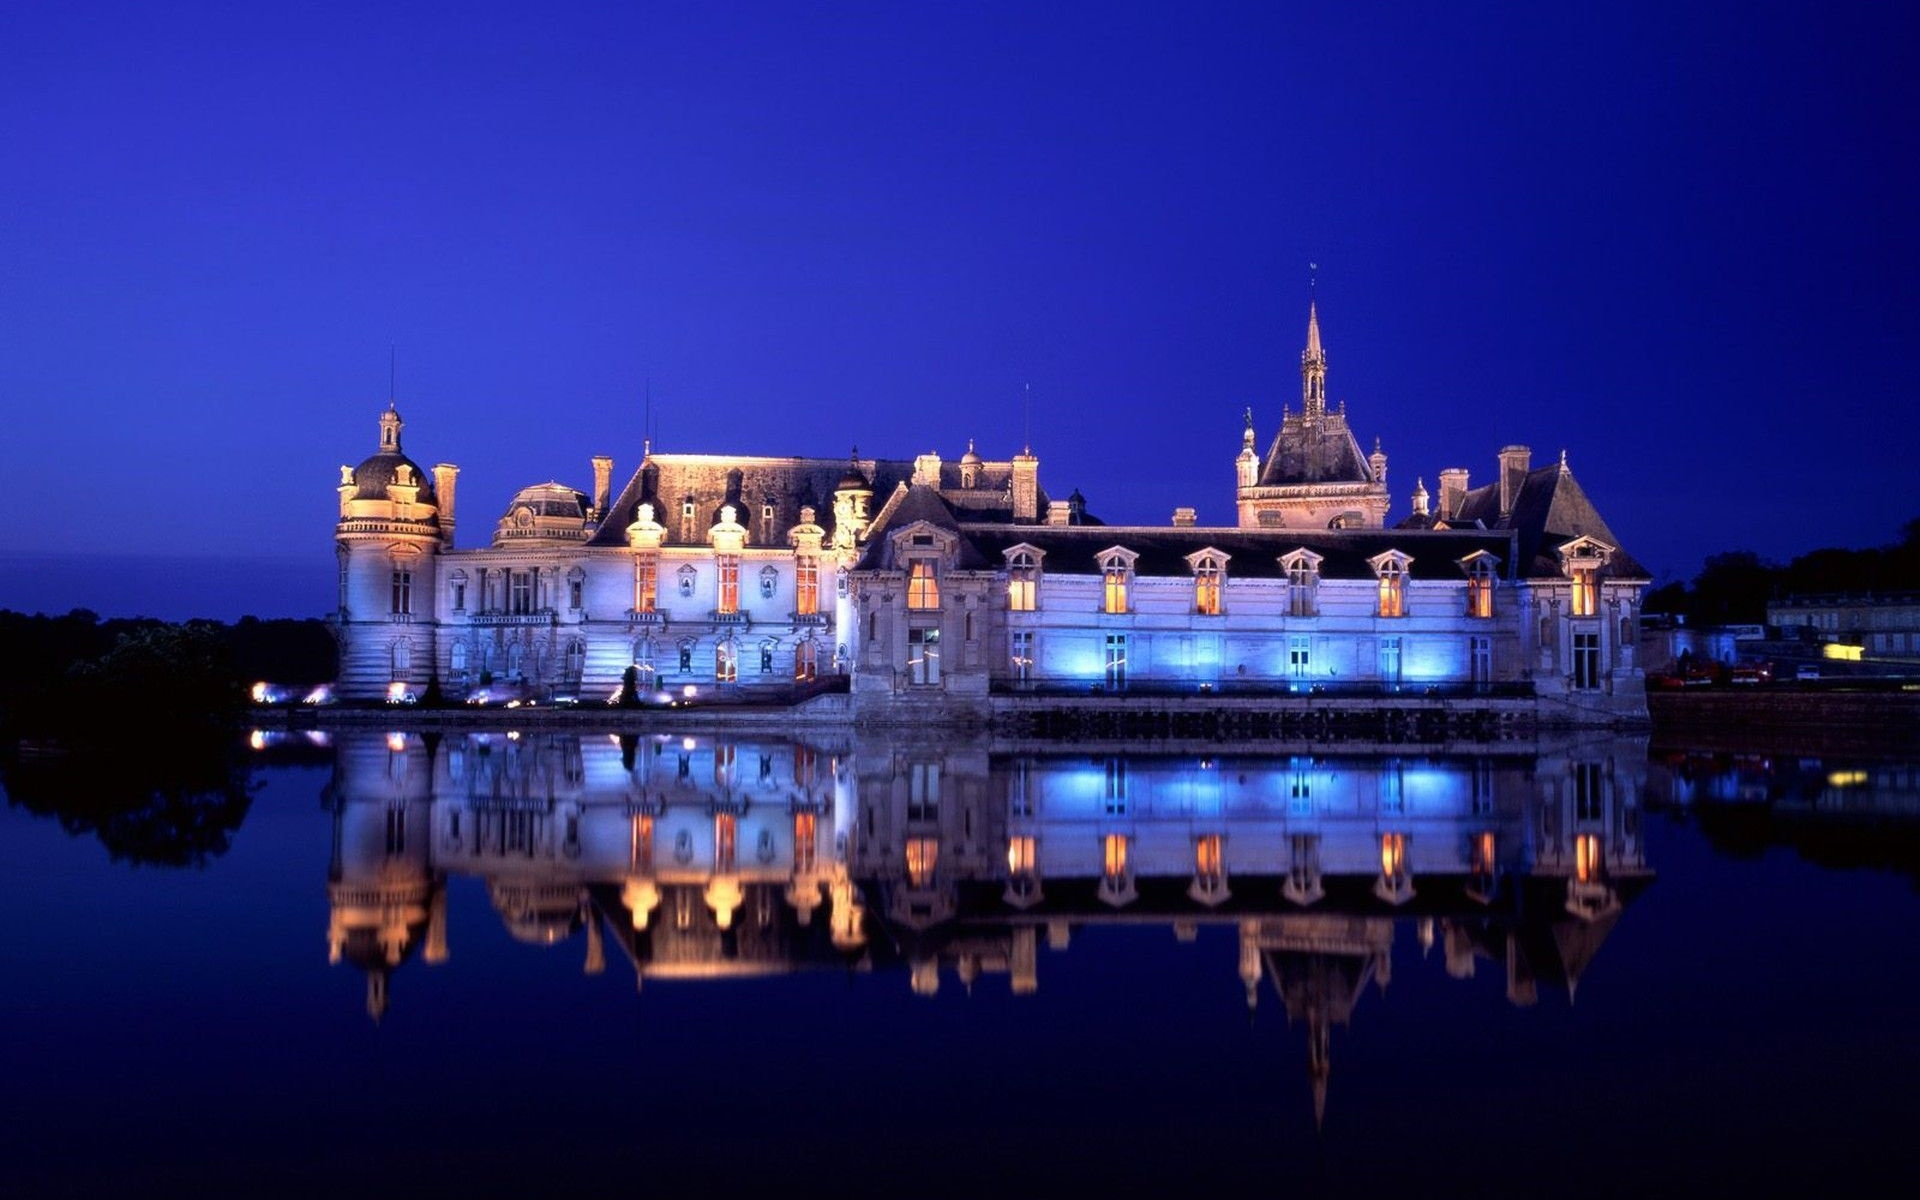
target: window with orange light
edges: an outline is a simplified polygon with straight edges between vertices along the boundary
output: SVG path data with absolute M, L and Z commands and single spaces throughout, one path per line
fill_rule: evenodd
M 1030 835 L 1010 837 L 1008 843 L 1008 868 L 1011 875 L 1031 874 L 1034 870 L 1036 862 L 1036 838 Z
M 1571 615 L 1579 617 L 1596 615 L 1598 610 L 1597 568 L 1589 566 L 1576 566 L 1572 571 L 1572 590 Z
M 1575 873 L 1577 881 L 1584 884 L 1594 882 L 1599 876 L 1602 865 L 1602 847 L 1600 837 L 1596 834 L 1582 834 L 1575 837 Z
M 805 555 L 796 558 L 795 593 L 795 612 L 799 615 L 816 615 L 819 611 L 819 561 L 817 557 Z
M 1494 577 L 1493 566 L 1487 559 L 1479 559 L 1474 562 L 1469 572 L 1467 616 L 1477 618 L 1489 618 L 1493 617 Z
M 907 607 L 911 610 L 934 610 L 940 608 L 940 591 L 934 565 L 930 560 L 920 559 L 913 561 L 910 567 L 907 588 Z
M 739 557 L 734 555 L 719 555 L 717 559 L 718 585 L 717 596 L 717 611 L 724 614 L 738 613 L 739 604 Z
M 1395 560 L 1388 560 L 1382 564 L 1379 570 L 1378 597 L 1378 616 L 1396 618 L 1404 615 L 1405 605 L 1405 570 L 1403 564 Z
M 1037 563 L 1031 554 L 1022 551 L 1009 559 L 1008 611 L 1021 612 L 1035 611 L 1037 606 Z
M 1123 834 L 1109 834 L 1103 838 L 1103 872 L 1107 877 L 1118 879 L 1126 874 L 1128 862 L 1128 837 Z
M 1194 596 L 1195 612 L 1200 615 L 1219 615 L 1221 611 L 1221 569 L 1216 559 L 1202 559 L 1195 569 Z
M 656 610 L 657 598 L 657 561 L 651 554 L 635 559 L 634 590 L 634 610 L 639 613 L 650 613 Z
M 1103 611 L 1109 614 L 1123 614 L 1129 611 L 1129 589 L 1131 570 L 1123 557 L 1116 555 L 1107 559 L 1103 565 Z
M 915 888 L 926 888 L 931 881 L 938 857 L 938 840 L 930 837 L 908 838 L 905 848 L 905 862 L 909 885 Z

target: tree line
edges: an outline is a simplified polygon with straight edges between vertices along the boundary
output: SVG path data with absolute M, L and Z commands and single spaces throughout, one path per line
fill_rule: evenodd
M 1651 590 L 1645 600 L 1644 613 L 1683 616 L 1689 625 L 1764 624 L 1767 602 L 1795 596 L 1841 593 L 1858 595 L 1920 592 L 1920 517 L 1904 524 L 1899 540 L 1887 546 L 1862 549 L 1832 547 L 1813 550 L 1779 566 L 1750 551 L 1738 550 L 1710 556 L 1691 585 L 1676 581 Z

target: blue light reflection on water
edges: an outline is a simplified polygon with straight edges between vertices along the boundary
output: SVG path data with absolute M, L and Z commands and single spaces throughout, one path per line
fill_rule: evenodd
M 1269 1188 L 1276 1178 L 1361 1186 L 1394 1177 L 1416 1194 L 1505 1192 L 1547 1181 L 1564 1195 L 1727 1182 L 1766 1191 L 1860 1180 L 1904 1144 L 1907 1088 L 1920 1059 L 1907 1008 L 1917 982 L 1915 870 L 1819 867 L 1793 849 L 1729 837 L 1716 810 L 1670 809 L 1641 816 L 1654 882 L 1628 904 L 1570 998 L 1547 986 L 1530 1007 L 1509 1004 L 1503 965 L 1481 958 L 1471 979 L 1449 978 L 1442 944 L 1422 952 L 1414 919 L 1393 920 L 1390 983 L 1363 991 L 1349 1025 L 1333 1027 L 1324 1127 L 1315 1131 L 1306 1031 L 1267 982 L 1249 1015 L 1233 923 L 1203 923 L 1183 942 L 1167 919 L 1075 924 L 1063 950 L 1037 949 L 1037 990 L 1014 996 L 1006 974 L 987 972 L 965 988 L 948 964 L 934 996 L 915 996 L 898 955 L 875 954 L 865 966 L 716 980 L 636 979 L 610 938 L 604 972 L 587 975 L 584 936 L 536 947 L 513 937 L 481 878 L 455 870 L 447 884 L 448 960 L 402 962 L 378 1022 L 368 1017 L 364 975 L 327 959 L 332 816 L 321 804 L 328 768 L 269 767 L 232 849 L 197 871 L 117 865 L 93 842 L 10 806 L 0 818 L 0 896 L 9 915 L 0 1193 L 101 1194 L 166 1182 L 236 1194 L 269 1179 L 284 1193 L 632 1183 L 729 1189 L 792 1186 L 857 1195 L 920 1189 L 939 1194 L 1085 1183 Z

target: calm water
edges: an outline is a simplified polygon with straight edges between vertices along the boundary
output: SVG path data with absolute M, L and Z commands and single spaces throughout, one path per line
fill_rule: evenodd
M 859 1195 L 1033 1194 L 1096 1187 L 1387 1189 L 1394 1194 L 1593 1194 L 1744 1187 L 1766 1194 L 1864 1183 L 1910 1143 L 1920 1045 L 1910 1014 L 1920 970 L 1920 766 L 1653 753 L 1636 740 L 1480 748 L 1486 753 L 1313 754 L 695 736 L 368 734 L 261 739 L 243 788 L 189 803 L 103 804 L 98 774 L 57 760 L 16 767 L 0 842 L 0 897 L 7 915 L 0 1194 L 406 1194 L 567 1187 Z

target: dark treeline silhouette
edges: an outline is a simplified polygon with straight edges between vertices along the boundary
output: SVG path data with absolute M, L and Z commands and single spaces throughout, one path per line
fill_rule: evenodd
M 1767 601 L 1791 597 L 1838 593 L 1879 594 L 1920 591 L 1920 517 L 1904 524 L 1900 541 L 1871 549 L 1821 548 L 1802 555 L 1783 566 L 1768 563 L 1750 551 L 1734 551 L 1709 557 L 1691 587 L 1677 581 L 1649 591 L 1645 604 L 1646 613 L 1682 615 L 1690 625 L 1763 624 Z
M 146 619 L 103 621 L 90 611 L 78 610 L 56 617 L 0 612 L 0 652 L 12 668 L 0 676 L 0 780 L 10 804 L 57 819 L 71 834 L 96 836 L 116 859 L 169 866 L 201 865 L 227 849 L 251 802 L 251 771 L 239 736 L 250 682 L 261 679 L 300 685 L 332 679 L 333 640 L 317 621 L 164 622 Z

